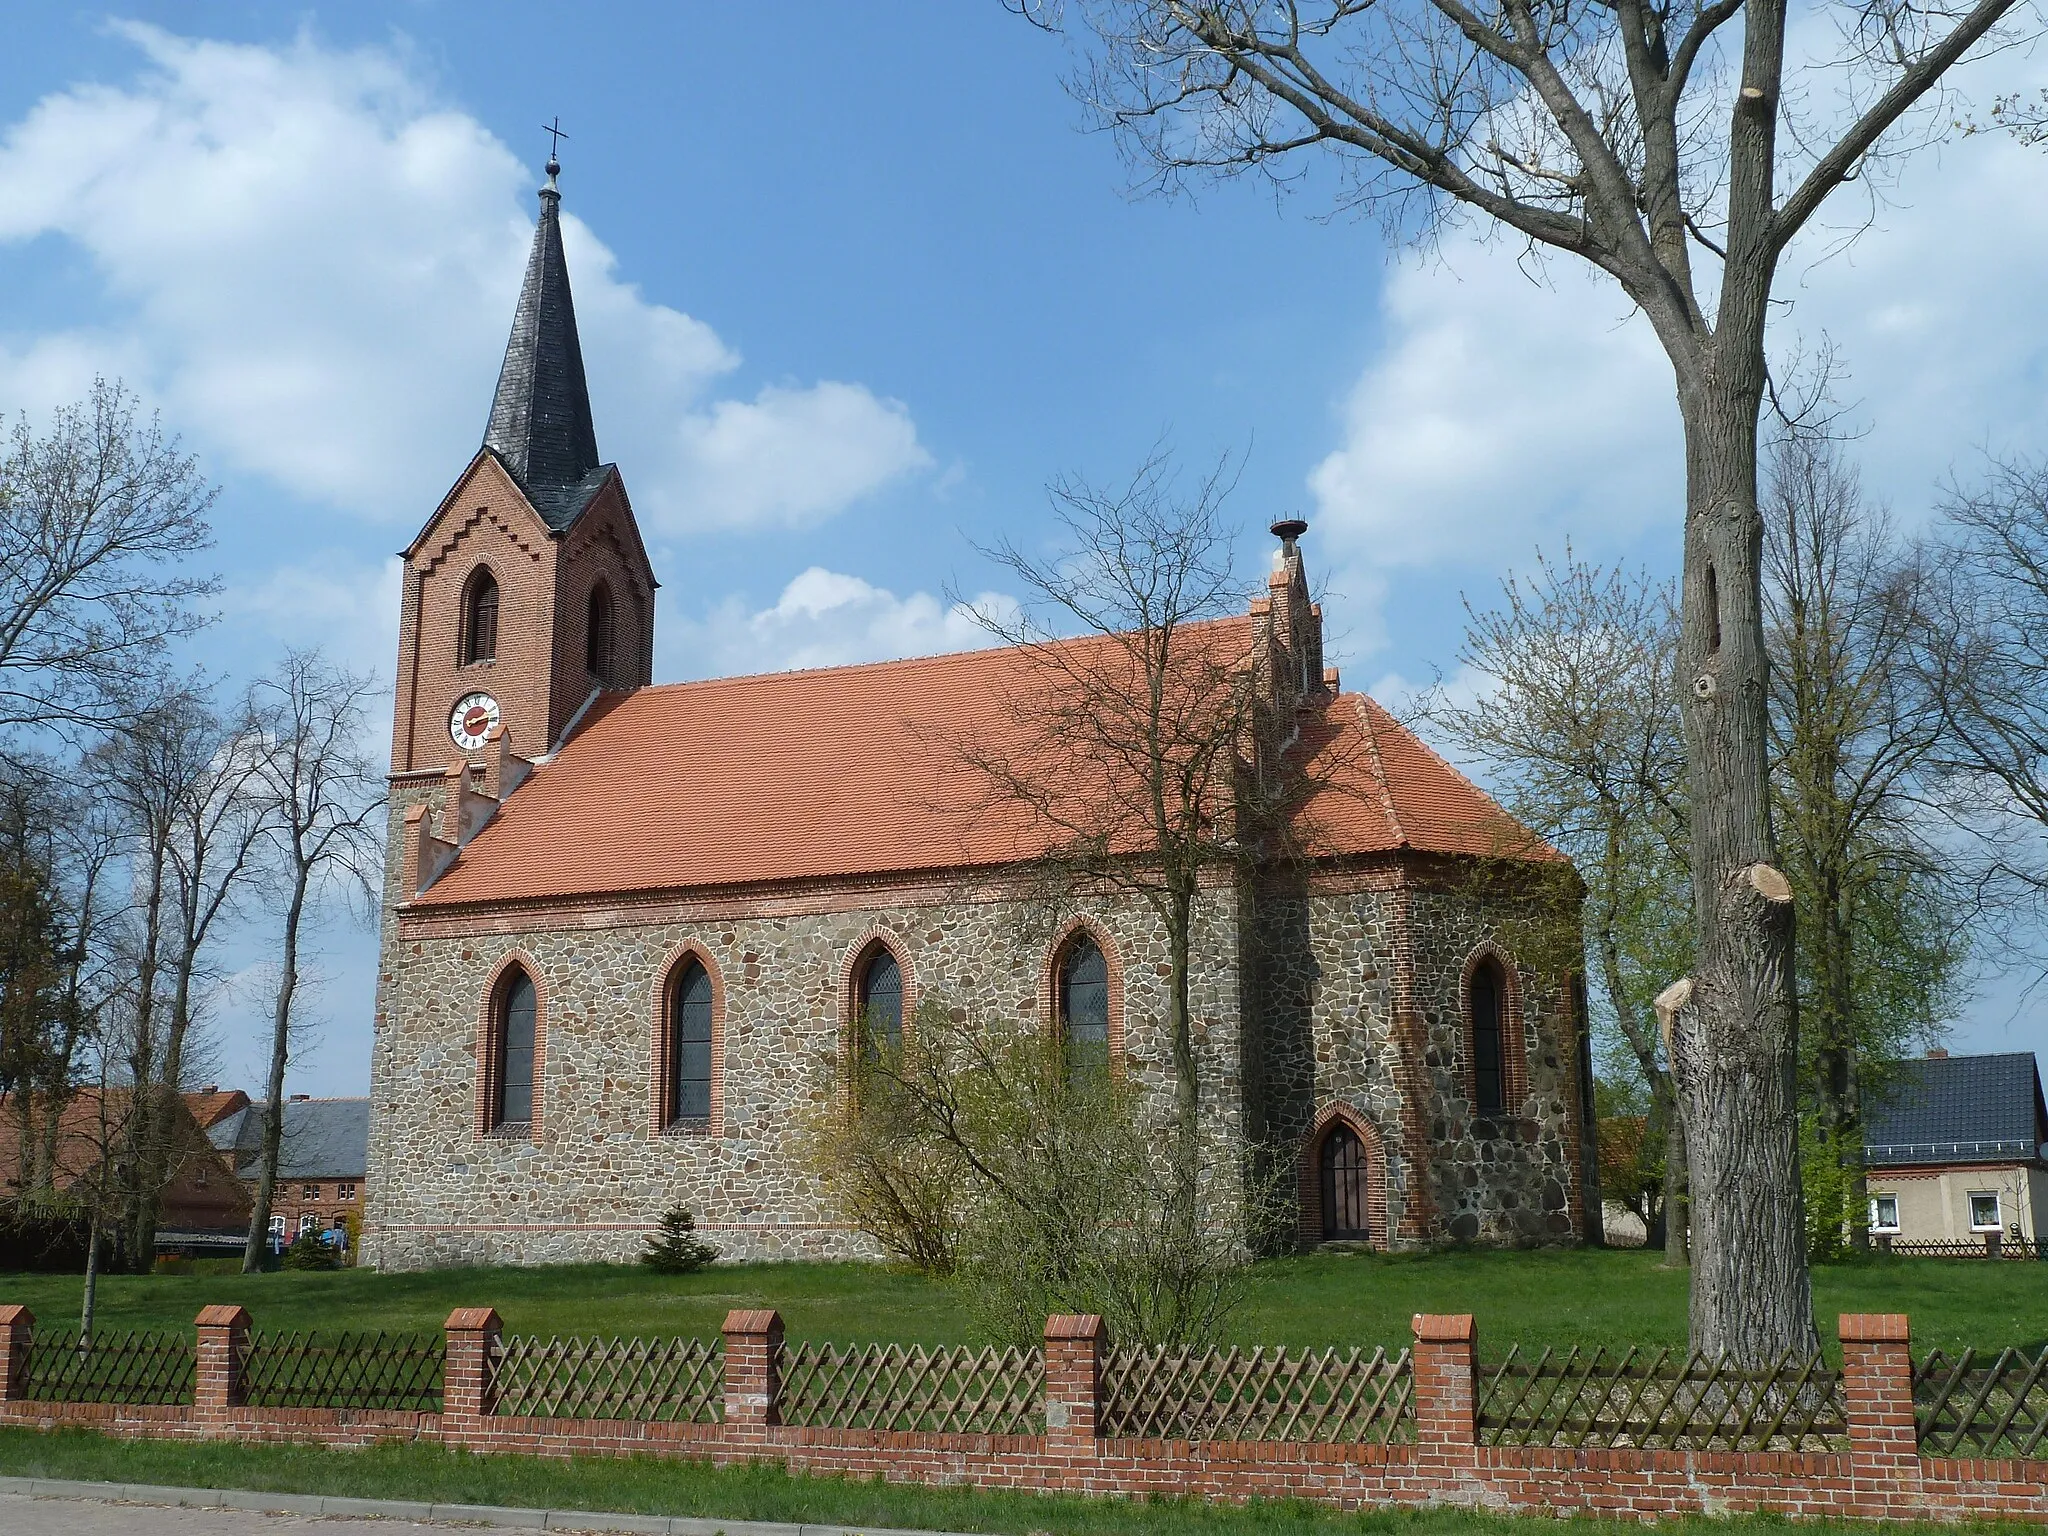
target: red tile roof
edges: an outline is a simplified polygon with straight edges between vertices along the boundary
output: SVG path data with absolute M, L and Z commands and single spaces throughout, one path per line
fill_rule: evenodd
M 1043 685 L 1042 663 L 1025 650 L 1003 648 L 892 662 L 666 685 L 603 696 L 555 759 L 537 768 L 415 905 L 428 908 L 483 902 L 564 898 L 1003 865 L 1043 853 L 1050 840 L 1020 806 L 989 807 L 988 781 L 947 742 L 1026 743 L 1011 702 Z M 1311 804 L 1316 851 L 1340 854 L 1408 849 L 1555 859 L 1556 855 L 1369 699 L 1344 695 L 1303 736 L 1330 779 Z M 1238 617 L 1201 626 L 1207 639 L 1237 657 L 1249 654 L 1252 621 Z

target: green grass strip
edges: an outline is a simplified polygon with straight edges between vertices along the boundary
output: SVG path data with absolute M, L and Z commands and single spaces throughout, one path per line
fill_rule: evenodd
M 1536 1536 L 1537 1516 L 1510 1517 L 1448 1510 L 1339 1512 L 1297 1500 L 1214 1506 L 1190 1499 L 1144 1501 L 917 1486 L 788 1472 L 779 1462 L 718 1469 L 706 1463 L 648 1457 L 547 1459 L 512 1455 L 485 1456 L 418 1443 L 388 1442 L 366 1450 L 113 1439 L 88 1430 L 0 1429 L 0 1473 L 21 1476 L 452 1503 L 989 1533 L 993 1536 L 1180 1536 L 1325 1536 L 1341 1532 L 1391 1532 L 1401 1536 Z M 1977 1521 L 1935 1525 L 1800 1521 L 1799 1532 L 1924 1532 L 1927 1536 L 2035 1532 L 2040 1527 Z M 1765 1515 L 1729 1518 L 1681 1518 L 1661 1523 L 1658 1532 L 1713 1536 L 1788 1528 L 1790 1521 Z M 1573 1530 L 1641 1533 L 1641 1523 L 1580 1519 Z

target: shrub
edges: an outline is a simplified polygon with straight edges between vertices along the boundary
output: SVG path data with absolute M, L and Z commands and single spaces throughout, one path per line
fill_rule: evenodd
M 282 1268 L 297 1271 L 319 1271 L 339 1269 L 342 1265 L 341 1254 L 316 1231 L 308 1230 L 301 1233 L 285 1251 L 282 1261 Z
M 661 1217 L 658 1231 L 647 1237 L 640 1262 L 660 1273 L 681 1274 L 694 1272 L 716 1258 L 719 1250 L 696 1236 L 692 1212 L 676 1207 Z

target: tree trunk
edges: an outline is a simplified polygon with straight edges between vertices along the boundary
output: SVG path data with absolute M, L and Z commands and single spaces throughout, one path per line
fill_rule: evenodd
M 1667 1113 L 1664 1128 L 1665 1137 L 1662 1246 L 1664 1250 L 1663 1268 L 1687 1269 L 1691 1262 L 1687 1201 L 1688 1170 L 1687 1151 L 1682 1114 L 1674 1096 Z
M 1691 856 L 1698 939 L 1690 995 L 1674 1012 L 1672 1054 L 1688 1154 L 1692 1237 L 1691 1342 L 1696 1349 L 1756 1367 L 1787 1353 L 1804 1358 L 1819 1351 L 1804 1249 L 1797 1139 L 1797 1014 L 1793 983 L 1793 912 L 1755 869 L 1775 865 L 1768 782 L 1767 671 L 1761 599 L 1762 524 L 1756 494 L 1756 426 L 1763 384 L 1761 295 L 1756 297 L 1752 349 L 1732 346 L 1714 359 L 1703 382 L 1680 389 L 1686 430 L 1687 510 L 1680 676 L 1691 785 Z
M 267 1082 L 267 1107 L 264 1120 L 257 1189 L 243 1257 L 243 1273 L 259 1272 L 268 1238 L 281 1145 L 282 1107 L 289 1046 L 291 1012 L 296 986 L 296 955 L 309 871 L 300 866 L 285 917 L 280 984 L 274 1007 L 272 1047 Z
M 101 1223 L 96 1200 L 89 1222 L 89 1241 L 81 1311 L 80 1340 L 81 1348 L 89 1344 L 93 1332 L 99 1262 Z

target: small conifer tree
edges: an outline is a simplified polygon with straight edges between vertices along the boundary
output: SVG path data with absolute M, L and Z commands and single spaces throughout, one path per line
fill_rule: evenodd
M 641 1258 L 643 1263 L 660 1273 L 681 1274 L 694 1272 L 716 1258 L 719 1250 L 696 1236 L 693 1214 L 688 1210 L 676 1207 L 662 1217 L 657 1232 L 647 1237 Z

